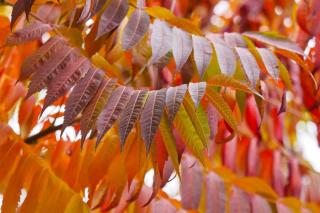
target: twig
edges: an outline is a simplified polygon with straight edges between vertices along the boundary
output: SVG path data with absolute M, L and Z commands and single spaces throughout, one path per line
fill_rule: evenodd
M 44 130 L 40 132 L 39 133 L 29 137 L 25 139 L 25 143 L 28 144 L 32 144 L 36 143 L 37 140 L 46 136 L 52 133 L 54 133 L 54 132 L 63 128 L 63 124 L 62 124 L 55 126 L 51 126 Z M 80 118 L 75 119 L 72 123 L 72 124 L 76 123 L 80 121 Z

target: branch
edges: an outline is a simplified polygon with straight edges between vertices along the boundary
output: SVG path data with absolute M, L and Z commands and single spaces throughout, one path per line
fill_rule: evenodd
M 46 136 L 50 134 L 56 132 L 54 131 L 61 130 L 63 128 L 63 124 L 62 124 L 55 126 L 51 126 L 44 130 L 40 132 L 39 133 L 29 137 L 25 139 L 25 143 L 28 144 L 35 144 L 37 140 Z M 80 121 L 80 118 L 75 119 L 72 123 L 72 124 L 77 123 Z

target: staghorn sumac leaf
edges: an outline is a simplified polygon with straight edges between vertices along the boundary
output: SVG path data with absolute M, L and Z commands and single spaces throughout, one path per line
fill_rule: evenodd
M 27 94 L 27 98 L 28 97 L 44 88 L 63 70 L 65 69 L 68 64 L 73 62 L 78 56 L 78 52 L 76 52 L 73 48 L 67 47 L 66 47 L 64 52 L 57 52 L 57 54 L 52 55 L 49 60 L 48 59 L 46 63 L 40 64 L 42 65 L 37 68 L 38 72 L 35 73 L 32 77 L 31 82 L 29 85 L 29 89 Z
M 90 102 L 83 111 L 82 116 L 80 123 L 80 125 L 82 137 L 81 141 L 83 142 L 85 139 L 89 131 L 94 128 L 97 119 L 100 113 L 107 102 L 108 98 L 112 92 L 116 82 L 112 79 L 103 79 L 100 85 L 98 90 L 95 95 Z
M 132 14 L 129 19 L 129 20 L 124 29 L 121 41 L 123 49 L 127 50 L 130 49 L 136 45 L 143 37 L 147 32 L 149 28 L 150 20 L 150 16 L 146 13 L 145 13 L 143 9 L 136 9 Z
M 262 197 L 258 195 L 253 195 L 251 199 L 252 213 L 272 213 L 272 211 L 271 207 L 268 203 L 267 200 Z
M 255 87 L 259 78 L 260 73 L 260 69 L 257 62 L 252 54 L 247 48 L 237 47 L 235 49 L 238 55 L 243 69 L 247 77 L 251 84 Z
M 214 86 L 227 87 L 237 90 L 243 91 L 249 93 L 253 93 L 252 89 L 249 87 L 248 83 L 242 82 L 232 77 L 221 74 L 217 75 L 215 75 L 209 78 L 208 81 L 207 81 L 210 86 Z
M 214 35 L 210 34 L 206 36 L 212 43 L 214 47 L 218 62 L 220 69 L 222 73 L 228 76 L 232 76 L 234 73 L 236 69 L 236 57 L 233 50 L 229 47 L 226 44 L 221 38 L 218 38 Z
M 237 123 L 234 117 L 233 116 L 232 109 L 231 111 L 230 107 L 217 91 L 215 91 L 215 89 L 209 86 L 208 86 L 206 90 L 206 96 L 208 99 L 218 111 L 232 129 L 236 131 L 237 129 Z
M 225 183 L 223 181 L 218 175 L 213 172 L 209 172 L 206 176 L 205 178 L 206 198 L 206 212 L 213 212 L 222 213 L 226 212 L 226 205 L 227 195 Z
M 180 177 L 179 166 L 179 162 L 177 148 L 175 139 L 171 129 L 169 125 L 167 124 L 169 123 L 168 119 L 166 115 L 164 115 L 163 118 L 160 123 L 160 134 L 163 142 L 166 148 L 168 154 L 172 162 L 174 168 L 179 177 Z
M 14 25 L 18 18 L 25 12 L 27 19 L 28 19 L 31 8 L 35 0 L 17 0 L 13 7 L 12 13 L 11 16 L 11 27 L 12 29 Z
M 32 22 L 31 24 L 21 29 L 14 32 L 10 35 L 7 37 L 6 44 L 9 45 L 15 45 L 24 43 L 30 41 L 38 39 L 40 39 L 43 34 L 51 30 L 52 30 L 52 28 L 49 24 L 45 24 L 40 22 Z
M 278 36 L 278 37 L 261 33 L 257 32 L 247 32 L 242 35 L 244 35 L 250 38 L 266 44 L 270 45 L 279 49 L 285 50 L 290 52 L 298 54 L 303 56 L 304 54 L 303 50 L 297 45 L 293 42 L 285 38 Z
M 204 153 L 205 147 L 204 147 L 200 138 L 196 131 L 194 126 L 187 113 L 183 105 L 181 105 L 180 109 L 177 114 L 175 119 L 174 120 L 174 126 L 186 145 L 186 146 L 193 154 L 195 156 L 202 162 L 200 163 L 204 163 Z
M 243 48 L 247 47 L 247 45 L 245 41 L 242 37 L 241 34 L 233 32 L 231 33 L 224 33 L 224 39 L 227 45 L 231 48 L 239 47 L 243 47 Z
M 151 43 L 152 55 L 150 61 L 151 63 L 155 63 L 159 61 L 162 58 L 170 51 L 172 43 L 172 32 L 170 28 L 167 24 L 167 23 L 158 19 L 156 19 L 153 24 L 152 28 L 151 39 Z
M 240 187 L 246 191 L 249 192 L 262 195 L 270 200 L 276 201 L 279 197 L 276 193 L 271 187 L 268 183 L 259 178 L 253 177 L 242 177 L 234 180 L 234 184 Z
M 43 110 L 51 104 L 61 96 L 65 94 L 68 90 L 82 78 L 86 75 L 91 66 L 91 65 L 90 61 L 86 58 L 84 57 L 80 57 L 72 63 L 68 64 L 50 83 L 48 87 L 47 94 L 45 98 L 44 105 L 42 110 Z
M 129 8 L 128 1 L 126 0 L 111 0 L 107 7 L 103 12 L 100 19 L 97 32 L 96 38 L 98 38 L 110 32 L 116 28 L 121 22 L 125 17 L 127 13 Z
M 102 70 L 91 68 L 87 73 L 84 78 L 81 79 L 78 83 L 73 89 L 66 103 L 66 107 L 64 115 L 64 128 L 72 123 L 73 121 L 76 117 L 86 106 L 93 97 L 95 94 L 103 78 L 104 74 Z
M 144 104 L 145 98 L 147 94 L 147 91 L 142 90 L 138 90 L 133 92 L 127 105 L 123 111 L 123 112 L 120 119 L 119 127 L 121 146 L 121 148 L 123 148 L 127 137 L 134 126 L 135 123 L 138 118 L 139 117 Z
M 199 161 L 197 161 L 197 159 L 190 155 L 186 154 L 185 153 L 182 157 L 181 166 L 181 188 L 180 186 L 181 194 L 181 202 L 183 207 L 188 210 L 197 210 L 200 204 L 200 202 L 202 191 L 203 176 L 201 167 Z
M 122 86 L 114 90 L 109 99 L 106 105 L 103 110 L 100 114 L 97 120 L 97 128 L 98 132 L 97 139 L 97 146 L 101 140 L 106 132 L 108 132 L 108 131 L 116 121 L 121 114 L 122 112 L 125 108 L 130 98 L 132 92 L 131 88 Z
M 35 1 L 36 0 L 24 0 L 24 7 L 27 19 L 28 19 L 30 11 L 31 11 L 32 6 Z
M 79 23 L 86 21 L 89 18 L 91 13 L 91 9 L 93 9 L 94 0 L 85 0 L 85 3 L 83 8 L 81 12 L 81 14 L 78 20 L 78 24 Z
M 166 93 L 166 89 L 160 89 L 162 90 L 151 91 L 147 99 L 144 107 L 142 111 L 140 119 L 142 132 L 142 137 L 146 145 L 147 152 L 149 152 L 151 147 L 151 144 L 153 140 L 159 126 L 164 109 L 165 105 Z
M 61 37 L 56 36 L 51 38 L 36 51 L 36 52 L 25 59 L 22 64 L 19 79 L 19 81 L 27 80 L 30 76 L 38 70 L 41 66 L 42 65 L 48 61 L 50 61 L 50 59 L 53 55 L 59 51 L 67 45 L 66 41 Z
M 192 34 L 192 39 L 194 54 L 194 58 L 197 69 L 198 72 L 200 77 L 202 78 L 204 73 L 208 67 L 209 66 L 213 50 L 212 49 L 211 43 L 204 37 L 193 35 Z
M 172 31 L 172 50 L 176 65 L 176 69 L 179 70 L 181 70 L 184 64 L 185 64 L 189 57 L 192 51 L 192 40 L 190 34 L 176 27 L 174 27 Z
M 284 89 L 281 100 L 281 104 L 279 109 L 278 114 L 279 115 L 284 112 L 286 111 L 287 105 L 286 90 Z
M 207 82 L 201 82 L 199 83 L 189 83 L 188 90 L 193 101 L 196 109 L 198 109 L 197 108 L 205 93 L 207 84 L 205 83 Z
M 257 50 L 262 59 L 263 63 L 266 68 L 266 69 L 271 76 L 276 80 L 280 79 L 279 78 L 279 65 L 277 57 L 276 57 L 272 51 L 266 48 L 257 48 Z
M 187 89 L 187 85 L 185 84 L 184 84 L 176 87 L 171 87 L 167 88 L 166 101 L 166 105 L 168 112 L 168 119 L 171 124 L 175 116 L 178 111 L 186 93 Z
M 18 19 L 23 13 L 25 10 L 25 5 L 24 1 L 26 0 L 17 0 L 13 7 L 12 13 L 11 16 L 11 27 L 12 29 L 15 23 Z
M 194 104 L 190 96 L 188 95 L 186 95 L 186 96 L 183 103 L 185 109 L 196 131 L 199 136 L 204 147 L 207 147 L 210 135 L 210 130 L 206 113 L 204 111 L 201 105 L 199 106 L 198 106 L 197 110 L 195 109 Z
M 230 198 L 230 212 L 236 213 L 251 212 L 250 199 L 249 195 L 246 192 L 239 188 L 235 186 L 233 186 Z

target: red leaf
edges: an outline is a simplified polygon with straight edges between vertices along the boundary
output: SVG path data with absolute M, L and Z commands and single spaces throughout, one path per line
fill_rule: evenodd
M 227 198 L 225 185 L 223 181 L 219 176 L 212 172 L 209 172 L 206 176 L 205 180 L 206 196 L 206 212 L 211 212 L 224 213 L 226 210 L 226 198 Z

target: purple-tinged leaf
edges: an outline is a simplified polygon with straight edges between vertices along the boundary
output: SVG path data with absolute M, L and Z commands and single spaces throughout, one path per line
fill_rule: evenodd
M 17 0 L 13 7 L 12 13 L 11 16 L 11 27 L 12 29 L 15 23 L 18 19 L 23 13 L 25 10 L 25 3 L 24 1 L 26 0 Z
M 189 57 L 192 51 L 192 40 L 190 34 L 176 27 L 174 27 L 173 30 L 173 35 L 172 39 L 173 41 L 172 46 L 172 50 L 176 65 L 176 68 L 177 70 L 181 70 L 184 64 L 185 64 Z
M 49 85 L 49 84 L 68 64 L 72 63 L 75 59 L 79 57 L 79 53 L 72 48 L 68 47 L 67 47 L 63 50 L 65 51 L 57 52 L 58 53 L 52 55 L 47 62 L 40 65 L 37 69 L 38 70 L 32 77 L 28 92 L 26 97 L 29 97 L 36 92 L 37 92 Z
M 96 38 L 98 38 L 110 32 L 116 28 L 121 22 L 125 17 L 127 13 L 129 8 L 128 1 L 126 0 L 111 0 L 104 12 L 102 14 L 99 22 L 97 34 Z
M 106 2 L 106 0 L 93 0 L 92 13 L 90 17 L 91 17 L 93 16 L 101 10 L 103 6 Z
M 181 202 L 183 207 L 188 210 L 197 210 L 200 204 L 200 200 L 202 192 L 202 185 L 203 179 L 202 170 L 199 161 L 197 161 L 197 159 L 190 155 L 186 154 L 185 153 L 182 157 L 181 166 L 181 184 L 180 188 L 181 192 Z
M 244 39 L 243 39 L 241 34 L 237 33 L 224 33 L 224 39 L 227 45 L 231 48 L 239 47 L 243 47 L 243 48 L 247 47 L 247 45 Z
M 175 116 L 178 111 L 183 100 L 186 92 L 187 90 L 187 85 L 184 84 L 176 87 L 171 87 L 167 88 L 166 101 L 166 105 L 168 112 L 168 119 L 171 124 Z
M 231 76 L 234 74 L 236 67 L 236 57 L 233 50 L 227 46 L 223 40 L 220 38 L 215 37 L 217 36 L 212 35 L 208 35 L 207 37 L 212 43 L 214 47 L 216 53 L 219 66 L 222 73 L 226 75 Z
M 13 7 L 11 18 L 11 28 L 12 28 L 19 17 L 25 12 L 27 19 L 28 19 L 31 8 L 35 0 L 17 0 Z
M 222 213 L 226 212 L 226 198 L 227 200 L 226 188 L 225 184 L 221 178 L 216 174 L 214 172 L 210 172 L 206 175 L 205 180 L 206 196 L 206 212 L 211 212 Z
M 93 97 L 95 94 L 103 78 L 104 74 L 105 73 L 101 70 L 95 69 L 96 68 L 91 68 L 85 76 L 85 77 L 81 79 L 78 83 L 73 89 L 66 103 L 66 108 L 64 116 L 64 128 L 72 123 L 73 121 L 76 117 L 86 106 Z
M 121 115 L 119 127 L 120 135 L 121 147 L 123 148 L 127 137 L 132 129 L 136 121 L 140 115 L 142 109 L 144 104 L 145 98 L 147 94 L 147 91 L 142 90 L 138 90 L 133 92 L 127 105 L 123 111 L 122 115 Z
M 9 45 L 15 45 L 24 43 L 30 41 L 40 39 L 43 34 L 51 30 L 53 28 L 48 24 L 44 24 L 40 22 L 34 22 L 29 25 L 17 31 L 16 31 L 7 37 L 6 44 Z
M 202 79 L 204 73 L 208 67 L 209 66 L 212 54 L 212 47 L 210 42 L 205 38 L 201 36 L 198 36 L 192 35 L 192 39 L 194 52 L 194 58 L 198 73 Z
M 114 90 L 109 99 L 108 102 L 101 113 L 100 114 L 97 120 L 97 128 L 98 132 L 97 141 L 97 145 L 98 145 L 104 135 L 112 126 L 114 124 L 125 108 L 129 100 L 132 93 L 132 89 L 128 87 L 121 86 Z
M 150 150 L 151 144 L 153 140 L 159 126 L 163 112 L 165 104 L 166 94 L 166 89 L 162 89 L 160 90 L 152 91 L 150 92 L 142 112 L 140 120 L 141 124 L 142 133 L 142 137 L 146 145 L 147 152 L 151 151 Z
M 32 6 L 35 0 L 24 0 L 24 7 L 27 19 L 28 19 Z
M 195 105 L 196 110 L 205 93 L 206 89 L 206 82 L 201 82 L 199 83 L 189 83 L 188 90 L 193 101 Z
M 26 58 L 22 64 L 19 79 L 19 81 L 27 80 L 30 76 L 38 70 L 42 65 L 48 61 L 49 61 L 52 56 L 53 55 L 61 50 L 66 47 L 67 44 L 65 40 L 61 37 L 56 36 L 54 37 L 53 37 L 39 48 L 35 53 Z
M 145 10 L 140 9 L 136 9 L 132 14 L 129 19 L 129 20 L 124 29 L 121 41 L 123 49 L 127 50 L 130 49 L 136 45 L 143 37 L 148 31 L 150 22 L 150 18 L 148 14 L 143 11 Z
M 272 51 L 266 48 L 257 48 L 257 50 L 262 59 L 263 63 L 266 68 L 266 69 L 271 76 L 276 80 L 280 79 L 279 78 L 279 63 L 277 58 Z
M 232 192 L 230 198 L 230 212 L 234 213 L 238 213 L 251 212 L 250 201 L 249 195 L 241 189 L 235 186 L 232 187 Z
M 253 195 L 251 199 L 252 213 L 271 213 L 273 212 L 270 205 L 269 205 L 267 200 L 258 195 Z
M 80 57 L 72 63 L 69 63 L 50 83 L 48 87 L 47 94 L 45 98 L 44 105 L 42 110 L 43 110 L 67 92 L 77 81 L 85 76 L 89 69 L 90 69 L 91 65 L 90 61 L 86 58 L 84 57 Z
M 152 29 L 151 38 L 151 42 L 152 56 L 150 61 L 151 63 L 155 63 L 159 61 L 162 58 L 170 51 L 172 43 L 172 32 L 170 28 L 166 23 L 166 22 L 156 19 L 153 24 Z
M 279 109 L 278 114 L 279 115 L 284 112 L 286 111 L 287 103 L 286 95 L 286 91 L 284 88 L 283 94 L 281 100 L 281 104 Z
M 244 35 L 250 38 L 261 42 L 272 46 L 277 48 L 280 49 L 295 53 L 296 53 L 303 56 L 304 54 L 303 50 L 293 42 L 289 40 L 282 37 L 278 37 L 267 35 L 261 33 L 255 32 L 246 32 L 248 33 L 244 33 Z
M 210 129 L 210 139 L 212 140 L 214 139 L 216 134 L 217 134 L 218 126 L 218 122 L 221 118 L 220 114 L 219 113 L 215 107 L 210 103 L 209 103 L 207 107 L 208 121 Z
M 260 69 L 257 62 L 251 52 L 246 48 L 236 47 L 235 49 L 238 55 L 243 69 L 247 77 L 251 84 L 255 87 L 258 80 L 259 80 L 260 70 Z
M 90 16 L 91 10 L 93 7 L 92 3 L 93 5 L 94 1 L 93 3 L 94 0 L 85 0 L 85 3 L 83 8 L 79 19 L 78 18 L 78 23 L 81 23 L 87 20 Z
M 88 133 L 91 129 L 93 129 L 99 115 L 103 109 L 103 108 L 106 104 L 109 97 L 113 90 L 115 85 L 115 81 L 112 79 L 103 79 L 98 90 L 95 95 L 90 102 L 83 111 L 81 120 L 80 125 L 80 126 L 82 137 L 81 141 L 83 142 L 85 139 Z

